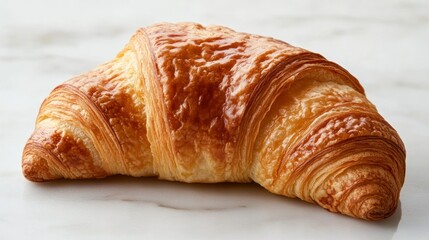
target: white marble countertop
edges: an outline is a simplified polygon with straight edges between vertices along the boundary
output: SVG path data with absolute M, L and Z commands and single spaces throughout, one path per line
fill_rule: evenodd
M 1 0 L 0 6 L 0 239 L 120 239 L 215 239 L 429 239 L 429 156 L 427 144 L 429 139 L 429 2 L 424 0 L 404 1 L 269 1 L 215 1 L 154 1 L 150 2 L 138 1 L 9 1 Z M 330 213 L 314 205 L 271 194 L 255 184 L 189 184 L 123 177 L 115 177 L 94 181 L 60 181 L 38 184 L 25 180 L 21 173 L 21 153 L 25 142 L 32 131 L 38 109 L 42 101 L 54 87 L 65 80 L 112 58 L 122 47 L 137 28 L 161 21 L 192 21 L 208 24 L 225 25 L 237 30 L 271 36 L 317 52 L 345 67 L 361 81 L 370 100 L 374 102 L 382 114 L 399 132 L 407 147 L 407 170 L 406 181 L 402 191 L 400 207 L 392 217 L 379 222 L 368 222 Z

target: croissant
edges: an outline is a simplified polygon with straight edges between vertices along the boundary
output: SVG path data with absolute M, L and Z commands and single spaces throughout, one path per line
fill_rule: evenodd
M 119 174 L 138 177 L 151 176 L 173 181 L 214 183 L 219 182 L 256 182 L 273 193 L 317 204 L 330 211 L 368 220 L 378 220 L 390 216 L 397 207 L 405 175 L 405 147 L 397 133 L 383 118 L 366 97 L 363 88 L 355 77 L 338 65 L 317 54 L 272 38 L 236 32 L 226 27 L 185 23 L 175 24 L 163 23 L 139 29 L 115 59 L 92 70 L 69 80 L 55 88 L 41 105 L 34 131 L 25 146 L 22 159 L 23 176 L 32 181 L 45 181 L 63 178 L 70 179 L 99 178 Z

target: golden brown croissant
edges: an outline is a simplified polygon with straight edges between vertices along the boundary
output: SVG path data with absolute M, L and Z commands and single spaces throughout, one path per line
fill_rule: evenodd
M 140 29 L 115 59 L 56 87 L 41 106 L 34 132 L 26 144 L 23 154 L 22 166 L 25 177 L 33 181 L 43 181 L 64 178 L 70 179 L 99 178 L 117 174 L 136 176 L 157 176 L 161 179 L 189 182 L 246 182 L 255 181 L 271 192 L 317 204 L 330 211 L 370 220 L 382 219 L 391 215 L 397 206 L 405 172 L 405 148 L 398 134 L 378 113 L 375 107 L 368 101 L 359 82 L 343 68 L 319 55 L 275 39 L 242 33 L 220 26 L 203 26 L 191 23 L 173 24 L 164 23 Z

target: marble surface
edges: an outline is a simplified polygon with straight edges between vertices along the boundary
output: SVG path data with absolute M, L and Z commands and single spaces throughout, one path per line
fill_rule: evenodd
M 15 1 L 1 0 L 0 6 L 0 239 L 116 239 L 124 237 L 128 239 L 376 239 L 429 239 L 429 165 L 427 144 L 429 139 L 429 2 L 424 0 L 402 1 L 381 0 L 377 1 L 268 1 L 215 1 L 147 1 Z M 374 102 L 382 114 L 399 132 L 407 147 L 407 170 L 406 181 L 402 191 L 400 207 L 392 217 L 379 222 L 367 222 L 331 213 L 311 204 L 270 194 L 255 184 L 189 184 L 123 177 L 113 177 L 96 181 L 59 181 L 41 184 L 30 183 L 22 177 L 20 166 L 22 148 L 33 129 L 36 114 L 42 101 L 54 87 L 63 81 L 110 59 L 118 52 L 137 28 L 161 21 L 192 21 L 208 24 L 225 25 L 237 30 L 272 36 L 319 53 L 345 67 L 361 81 L 370 100 Z

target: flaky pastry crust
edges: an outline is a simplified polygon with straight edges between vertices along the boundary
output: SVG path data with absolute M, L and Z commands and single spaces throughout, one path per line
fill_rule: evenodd
M 98 178 L 119 174 L 134 176 L 156 176 L 162 179 L 187 182 L 246 182 L 255 181 L 271 192 L 317 204 L 330 211 L 370 220 L 381 219 L 391 215 L 397 206 L 405 174 L 405 148 L 397 133 L 383 118 L 365 96 L 364 91 L 358 80 L 340 66 L 317 54 L 272 38 L 236 32 L 225 27 L 185 23 L 175 24 L 163 23 L 140 29 L 115 59 L 92 70 L 67 81 L 54 89 L 41 106 L 34 131 L 24 149 L 22 164 L 24 176 L 33 181 L 44 181 L 65 178 L 69 179 Z

